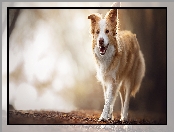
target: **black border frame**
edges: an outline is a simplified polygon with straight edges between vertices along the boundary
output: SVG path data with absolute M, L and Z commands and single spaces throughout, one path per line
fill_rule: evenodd
M 116 124 L 10 124 L 9 121 L 9 10 L 12 9 L 166 9 L 166 72 L 167 70 L 167 7 L 7 7 L 7 125 L 118 125 Z M 167 125 L 167 94 L 166 96 L 166 124 L 118 124 L 121 125 Z M 167 71 L 166 73 L 166 89 L 167 87 Z M 167 88 L 166 90 L 166 95 L 167 93 Z

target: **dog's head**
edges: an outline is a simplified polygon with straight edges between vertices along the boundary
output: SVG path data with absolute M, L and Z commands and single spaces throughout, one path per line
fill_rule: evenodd
M 104 55 L 106 52 L 109 45 L 110 44 L 114 44 L 114 42 L 116 42 L 117 19 L 117 9 L 112 9 L 105 15 L 104 19 L 100 14 L 92 14 L 88 16 L 88 19 L 91 19 L 91 33 L 93 37 L 93 49 L 96 45 L 99 49 L 100 53 L 100 55 Z

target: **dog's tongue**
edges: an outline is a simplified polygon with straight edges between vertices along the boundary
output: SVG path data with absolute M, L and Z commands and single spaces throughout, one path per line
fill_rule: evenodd
M 100 46 L 100 54 L 103 55 L 105 54 L 106 50 L 106 48 L 102 46 L 101 48 Z

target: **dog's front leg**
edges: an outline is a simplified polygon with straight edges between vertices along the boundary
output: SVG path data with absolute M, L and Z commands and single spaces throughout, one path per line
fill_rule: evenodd
M 116 90 L 115 92 L 116 86 L 115 84 L 109 84 L 106 88 L 105 99 L 105 103 L 102 114 L 101 115 L 99 119 L 99 121 L 104 120 L 105 121 L 109 119 L 112 119 L 113 107 L 113 103 L 115 99 L 115 95 L 114 97 Z

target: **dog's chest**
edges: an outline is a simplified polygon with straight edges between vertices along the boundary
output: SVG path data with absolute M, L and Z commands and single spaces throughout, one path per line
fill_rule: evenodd
M 108 69 L 111 64 L 112 62 L 113 64 L 113 59 L 115 58 L 113 58 L 115 53 L 115 49 L 113 45 L 109 45 L 109 46 L 105 54 L 106 55 L 100 55 L 99 50 L 100 49 L 96 46 L 94 49 L 94 53 L 96 54 L 97 63 L 98 61 L 97 68 L 97 78 L 101 81 L 103 82 L 104 80 L 108 80 L 110 77 L 115 78 L 115 75 L 116 69 L 112 70 L 114 71 L 111 71 Z

